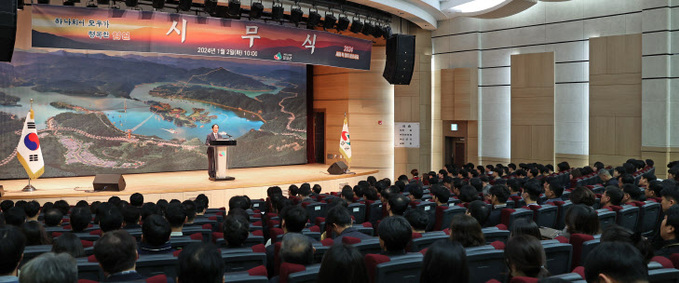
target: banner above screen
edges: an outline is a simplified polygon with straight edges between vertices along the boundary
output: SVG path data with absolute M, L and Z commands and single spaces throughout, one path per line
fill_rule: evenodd
M 39 5 L 32 5 L 32 47 L 148 52 L 265 60 L 322 65 L 365 70 L 370 70 L 372 42 L 332 33 L 263 23 L 157 12 Z

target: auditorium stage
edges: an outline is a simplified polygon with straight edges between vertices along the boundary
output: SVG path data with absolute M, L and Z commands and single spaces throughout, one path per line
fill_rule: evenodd
M 328 165 L 320 164 L 283 166 L 235 169 L 228 170 L 228 175 L 235 177 L 235 181 L 209 181 L 206 171 L 191 171 L 136 174 L 127 174 L 123 175 L 127 185 L 125 191 L 115 192 L 92 192 L 94 176 L 78 177 L 50 178 L 40 178 L 30 183 L 38 189 L 33 192 L 21 192 L 22 188 L 27 184 L 27 180 L 0 180 L 0 185 L 4 186 L 5 192 L 1 199 L 22 200 L 36 200 L 42 203 L 49 201 L 53 202 L 63 198 L 73 205 L 78 201 L 84 199 L 90 202 L 98 200 L 102 202 L 115 195 L 128 200 L 130 195 L 138 191 L 145 196 L 145 200 L 154 202 L 160 199 L 191 199 L 202 193 L 206 194 L 210 200 L 210 207 L 217 207 L 226 206 L 230 197 L 237 195 L 247 195 L 251 198 L 265 198 L 267 187 L 279 185 L 285 193 L 290 184 L 300 185 L 305 182 L 322 185 L 323 192 L 339 191 L 342 185 L 348 184 L 352 186 L 371 175 L 377 175 L 380 170 L 350 168 L 354 174 L 332 175 L 327 173 Z

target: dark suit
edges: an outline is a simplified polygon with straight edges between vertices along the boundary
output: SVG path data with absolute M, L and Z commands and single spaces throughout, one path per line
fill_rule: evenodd
M 218 134 L 217 133 L 215 138 L 215 133 L 209 133 L 206 138 L 205 145 L 209 147 L 207 148 L 208 164 L 208 173 L 210 178 L 214 178 L 216 173 L 215 170 L 214 149 L 214 147 L 210 146 L 210 142 L 217 140 L 222 138 L 222 136 Z

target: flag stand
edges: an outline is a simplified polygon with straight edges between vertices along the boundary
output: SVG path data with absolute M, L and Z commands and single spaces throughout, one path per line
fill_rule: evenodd
M 31 179 L 29 177 L 29 182 L 27 186 L 26 186 L 21 190 L 24 192 L 32 192 L 36 190 L 36 188 L 30 184 Z

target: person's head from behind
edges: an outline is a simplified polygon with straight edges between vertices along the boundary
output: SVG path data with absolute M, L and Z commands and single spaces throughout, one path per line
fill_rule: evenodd
M 169 204 L 165 210 L 165 217 L 170 224 L 171 228 L 181 228 L 187 220 L 186 212 L 180 204 L 176 204 L 172 203 L 174 204 Z
M 235 197 L 231 197 L 229 201 L 229 210 L 236 208 L 239 208 L 245 210 L 250 209 L 248 208 L 246 199 L 242 196 L 233 196 Z
M 545 269 L 546 259 L 546 254 L 539 239 L 529 235 L 518 235 L 509 239 L 505 248 L 505 259 L 513 277 L 522 276 L 536 278 L 543 278 L 549 276 L 549 272 Z
M 302 231 L 306 224 L 309 219 L 307 211 L 303 208 L 299 206 L 288 206 L 282 210 L 280 215 L 282 220 L 281 225 L 285 233 L 292 232 L 298 233 Z
M 665 185 L 661 192 L 661 201 L 662 211 L 666 211 L 672 206 L 679 203 L 679 187 L 670 185 Z
M 305 183 L 301 185 L 299 189 L 299 195 L 304 198 L 309 197 L 311 194 L 311 188 L 310 184 L 306 183 Z
M 26 239 L 23 233 L 17 228 L 14 226 L 8 225 L 0 228 L 0 255 L 3 255 L 0 258 L 0 276 L 9 275 L 16 275 L 17 268 L 23 256 L 25 245 L 26 247 Z
M 26 246 L 39 245 L 44 245 L 51 244 L 51 240 L 41 223 L 37 221 L 31 221 L 21 224 L 21 230 L 26 237 Z
M 480 225 L 475 218 L 465 214 L 459 214 L 454 216 L 451 223 L 450 232 L 450 240 L 460 242 L 465 248 L 468 247 L 480 246 L 485 245 L 485 239 Z
M 38 215 L 40 211 L 40 205 L 37 201 L 33 200 L 34 201 L 27 202 L 25 206 L 23 207 L 26 214 L 27 218 L 31 219 L 35 219 Z
M 529 181 L 524 184 L 524 189 L 522 195 L 526 203 L 533 203 L 537 202 L 542 191 L 542 190 L 538 182 L 533 181 Z
M 72 257 L 76 258 L 85 256 L 85 251 L 81 241 L 74 233 L 67 232 L 54 239 L 52 245 L 52 252 L 57 253 L 69 253 Z
M 412 238 L 412 228 L 406 219 L 401 216 L 393 216 L 382 219 L 378 227 L 378 231 L 380 242 L 382 249 L 388 252 L 404 252 L 406 247 Z
M 76 261 L 69 253 L 59 253 L 47 252 L 49 253 L 44 253 L 26 263 L 21 269 L 21 273 L 18 280 L 23 283 L 44 283 L 49 282 L 74 283 L 78 281 L 78 273 Z
M 166 243 L 170 240 L 171 229 L 170 225 L 166 219 L 161 216 L 157 215 L 151 215 L 144 220 L 142 227 L 142 242 L 152 246 L 160 246 Z
M 478 199 L 478 191 L 473 186 L 469 185 L 465 185 L 461 187 L 460 191 L 459 200 L 465 203 L 471 202 Z
M 619 188 L 614 186 L 608 186 L 605 191 L 601 198 L 601 203 L 603 207 L 613 206 L 617 206 L 621 205 L 624 195 L 623 191 Z
M 600 225 L 598 216 L 596 212 L 592 207 L 581 204 L 577 204 L 570 207 L 566 212 L 565 219 L 565 223 L 566 229 L 570 234 L 581 233 L 579 234 L 595 235 L 600 233 Z
M 143 205 L 144 201 L 144 196 L 140 193 L 135 193 L 131 195 L 129 199 L 130 201 L 130 205 L 137 207 L 141 207 Z
M 587 188 L 582 186 L 577 186 L 571 193 L 569 198 L 573 204 L 583 204 L 589 206 L 591 206 L 595 204 L 596 200 L 596 196 L 591 190 Z
M 613 224 L 606 229 L 602 234 L 600 240 L 602 242 L 621 242 L 628 243 L 632 245 L 639 250 L 644 259 L 644 263 L 648 264 L 654 256 L 654 249 L 650 241 L 646 239 L 638 232 L 633 232 L 624 227 Z
M 442 185 L 433 185 L 430 190 L 432 195 L 432 201 L 436 203 L 438 205 L 442 205 L 447 204 L 451 195 L 451 194 L 450 190 L 446 187 Z
M 418 209 L 411 209 L 405 213 L 405 218 L 410 224 L 412 228 L 413 232 L 424 233 L 426 229 L 429 224 L 429 217 L 425 211 Z
M 245 242 L 249 236 L 249 221 L 242 216 L 238 215 L 229 215 L 224 218 L 223 227 L 223 236 L 226 243 L 228 247 L 242 247 Z
M 185 200 L 182 204 L 182 208 L 183 208 L 187 218 L 187 221 L 192 223 L 194 220 L 196 216 L 196 206 L 194 202 L 190 200 Z
M 89 208 L 79 207 L 74 207 L 71 211 L 69 218 L 70 218 L 70 222 L 73 232 L 83 232 L 87 228 L 90 223 L 92 219 L 92 215 Z
M 533 236 L 538 240 L 542 239 L 540 230 L 537 224 L 532 220 L 528 220 L 524 218 L 514 220 L 511 231 L 510 236 L 511 237 L 522 235 L 528 235 Z
M 623 195 L 623 199 L 622 204 L 623 204 L 635 201 L 641 201 L 642 199 L 642 191 L 636 185 L 632 184 L 624 184 L 622 187 Z
M 354 282 L 359 283 L 369 283 L 368 273 L 364 263 L 363 256 L 358 249 L 350 245 L 342 244 L 336 244 L 326 251 L 323 257 L 317 280 L 317 282 L 332 283 Z
M 56 209 L 50 209 L 46 211 L 44 215 L 44 219 L 46 226 L 51 227 L 60 226 L 63 220 L 63 215 L 60 210 Z
M 281 261 L 291 263 L 297 264 L 306 265 L 312 264 L 314 259 L 313 255 L 314 251 L 311 242 L 307 236 L 297 233 L 288 233 L 283 236 L 281 244 L 280 253 Z
M 493 185 L 488 191 L 489 199 L 493 205 L 501 205 L 506 203 L 511 193 L 507 187 L 508 186 L 502 185 Z
M 336 205 L 328 211 L 326 219 L 326 226 L 333 232 L 338 235 L 344 231 L 344 230 L 352 225 L 352 221 L 350 212 L 347 208 L 341 205 Z
M 419 200 L 422 198 L 423 194 L 423 188 L 416 183 L 417 184 L 410 186 L 410 195 L 413 200 Z
M 483 226 L 486 222 L 489 217 L 491 210 L 489 206 L 483 201 L 479 200 L 476 200 L 469 203 L 467 210 L 467 214 L 471 216 L 476 219 L 479 224 Z
M 679 234 L 679 205 L 674 205 L 666 211 L 663 219 L 660 226 L 660 235 L 664 241 L 676 239 Z
M 545 187 L 545 194 L 547 198 L 551 199 L 555 198 L 559 198 L 562 196 L 564 189 L 556 180 L 550 180 Z
M 625 283 L 633 283 L 648 282 L 648 268 L 638 250 L 630 244 L 621 242 L 602 242 L 590 252 L 584 263 L 586 281 L 592 283 L 610 283 L 614 282 Z
M 444 283 L 446 282 L 451 283 L 456 282 L 465 283 L 469 282 L 469 269 L 467 264 L 466 253 L 463 246 L 459 242 L 442 239 L 435 242 L 429 247 L 424 257 L 422 270 L 420 278 L 420 283 Z
M 344 199 L 348 202 L 353 202 L 354 198 L 354 192 L 350 186 L 346 185 L 342 190 L 340 196 L 340 197 Z
M 408 197 L 399 194 L 393 196 L 389 198 L 388 202 L 388 206 L 387 208 L 388 210 L 393 216 L 398 215 L 403 215 L 407 209 L 410 201 Z
M 26 214 L 23 208 L 17 207 L 12 207 L 7 210 L 4 214 L 4 216 L 6 224 L 14 226 L 19 227 L 26 221 Z
M 139 207 L 134 206 L 130 205 L 126 205 L 122 210 L 123 218 L 125 227 L 126 226 L 130 225 L 139 224 L 141 217 L 141 208 Z
M 123 218 L 122 214 L 118 208 L 114 206 L 101 206 L 98 214 L 100 229 L 105 233 L 111 231 L 116 230 L 121 228 L 123 223 Z
M 132 270 L 135 266 L 136 260 L 138 256 L 137 251 L 136 239 L 127 232 L 127 231 L 119 229 L 104 233 L 102 237 L 96 241 L 94 248 L 94 253 L 95 257 L 105 274 L 108 275 L 124 271 Z
M 192 243 L 183 249 L 179 255 L 178 259 L 177 278 L 179 283 L 222 283 L 225 270 L 225 264 L 218 249 L 214 245 L 207 243 Z

